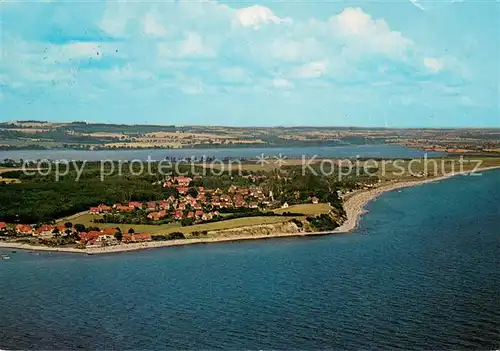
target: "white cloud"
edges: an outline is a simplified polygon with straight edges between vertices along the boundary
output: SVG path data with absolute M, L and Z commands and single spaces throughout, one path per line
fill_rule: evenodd
M 463 2 L 465 0 L 447 0 L 449 1 L 444 0 L 440 1 L 430 0 L 409 0 L 411 4 L 412 4 L 421 10 L 425 11 L 438 8 L 439 7 L 444 6 L 455 3 Z
M 100 59 L 103 53 L 101 49 L 101 44 L 93 42 L 77 42 L 59 46 L 54 46 L 51 51 L 58 51 L 62 54 L 61 58 L 72 59 L 78 59 L 87 58 Z
M 153 36 L 162 37 L 160 36 L 165 36 L 167 33 L 166 29 L 159 23 L 152 13 L 149 13 L 144 17 L 143 22 L 143 30 L 146 35 Z
M 426 57 L 423 61 L 424 65 L 431 71 L 436 73 L 442 70 L 443 68 L 443 63 L 441 60 L 434 58 L 430 58 Z
M 389 81 L 376 81 L 378 82 L 374 82 L 370 85 L 375 86 L 386 86 L 391 85 L 391 82 Z
M 379 65 L 378 72 L 381 73 L 386 73 L 389 69 L 387 65 L 381 65 L 380 67 Z
M 460 99 L 460 101 L 461 105 L 466 106 L 474 106 L 475 104 L 475 102 L 468 96 L 462 96 Z
M 155 79 L 153 73 L 146 71 L 136 69 L 129 64 L 125 65 L 127 66 L 121 67 L 114 67 L 106 73 L 106 77 L 112 80 L 121 81 L 144 81 L 151 80 Z
M 252 80 L 248 71 L 245 69 L 238 67 L 231 67 L 227 68 L 223 68 L 219 70 L 219 77 L 223 82 L 236 83 L 244 83 L 249 84 Z
M 375 53 L 384 54 L 394 58 L 404 58 L 407 52 L 413 44 L 412 41 L 404 37 L 401 33 L 391 30 L 388 24 L 383 20 L 379 19 L 375 20 L 369 15 L 359 8 L 346 8 L 339 14 L 329 19 L 336 33 L 346 41 L 347 49 L 343 51 L 358 56 L 369 53 Z
M 99 28 L 109 35 L 119 37 L 124 35 L 127 27 L 128 22 L 134 20 L 138 14 L 136 10 L 136 5 L 132 3 L 125 3 L 111 2 L 106 5 L 106 10 L 98 24 Z
M 81 68 L 80 74 L 89 73 L 88 80 L 101 82 L 109 77 L 109 86 L 120 81 L 118 75 L 123 73 L 130 82 L 136 79 L 138 84 L 148 80 L 148 72 L 159 72 L 158 76 L 169 77 L 160 83 L 161 78 L 154 84 L 163 84 L 168 80 L 169 88 L 191 93 L 205 93 L 219 84 L 234 89 L 243 89 L 251 85 L 257 89 L 291 89 L 300 83 L 295 79 L 310 79 L 307 83 L 299 86 L 318 87 L 322 84 L 332 84 L 325 80 L 317 79 L 327 75 L 343 82 L 358 81 L 381 86 L 388 78 L 379 75 L 397 76 L 397 69 L 391 68 L 391 61 L 403 61 L 405 67 L 421 70 L 424 66 L 436 73 L 444 68 L 452 71 L 451 59 L 437 53 L 428 53 L 429 56 L 439 55 L 439 59 L 425 57 L 411 40 L 394 30 L 382 19 L 374 18 L 359 8 L 347 8 L 326 20 L 312 19 L 305 21 L 278 17 L 270 8 L 258 5 L 238 9 L 212 1 L 183 1 L 165 4 L 151 3 L 123 3 L 113 2 L 106 5 L 107 9 L 93 18 L 101 18 L 97 24 L 94 19 L 94 32 L 105 31 L 109 36 L 119 37 L 121 41 L 105 42 L 77 42 L 64 45 L 44 44 L 49 47 L 45 64 L 51 64 L 45 69 L 39 68 L 42 50 L 21 49 L 29 53 L 31 60 L 22 59 L 16 68 L 26 76 L 31 71 L 30 76 L 46 81 L 50 72 L 68 71 L 68 60 L 74 60 L 119 57 L 116 67 L 127 67 L 125 72 L 101 67 L 90 72 L 91 67 Z M 211 59 L 195 62 L 190 59 L 198 59 Z M 111 61 L 106 61 L 111 67 L 116 65 Z M 63 61 L 67 65 L 55 66 Z M 119 47 L 119 53 L 115 53 L 115 47 Z M 72 67 L 80 68 L 76 62 Z M 375 61 L 383 56 L 381 61 Z
M 302 61 L 315 59 L 326 53 L 321 44 L 315 38 L 306 38 L 303 40 L 295 40 L 288 38 L 278 38 L 270 42 L 269 53 L 272 58 L 287 61 Z
M 296 77 L 301 78 L 317 78 L 322 76 L 326 73 L 328 65 L 327 62 L 323 61 L 315 61 L 317 62 L 313 62 L 305 64 L 296 69 L 296 74 L 295 72 Z
M 170 45 L 162 42 L 163 43 L 158 43 L 156 49 L 157 47 L 157 52 L 159 57 L 161 58 L 168 57 L 170 54 Z
M 178 53 L 179 57 L 191 58 L 200 57 L 211 57 L 215 56 L 215 52 L 208 46 L 204 42 L 202 36 L 195 32 L 188 32 L 186 38 L 179 45 L 178 49 Z
M 269 8 L 259 5 L 253 5 L 253 6 L 240 9 L 236 11 L 235 15 L 236 23 L 244 27 L 252 27 L 256 29 L 261 27 L 261 25 L 270 23 L 271 22 L 277 24 L 286 23 L 290 23 L 293 21 L 289 18 L 280 18 L 275 15 Z
M 424 8 L 418 0 L 410 0 L 410 2 L 418 8 L 425 11 L 425 6 Z
M 280 89 L 291 89 L 294 87 L 293 83 L 286 79 L 280 78 L 274 78 L 272 82 L 273 87 Z
M 198 78 L 183 78 L 184 83 L 181 88 L 182 92 L 186 94 L 193 95 L 199 94 L 207 92 L 207 88 L 203 82 Z
M 365 13 L 359 8 L 346 8 L 338 15 L 332 18 L 331 20 L 337 22 L 340 29 L 345 33 L 349 35 L 359 35 L 361 36 L 370 34 L 377 31 L 377 23 L 370 18 L 372 17 Z M 379 25 L 384 26 L 383 20 Z

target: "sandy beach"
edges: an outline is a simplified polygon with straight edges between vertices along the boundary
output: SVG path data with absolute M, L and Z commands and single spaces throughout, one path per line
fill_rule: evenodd
M 384 184 L 368 190 L 364 190 L 357 192 L 352 195 L 344 202 L 344 206 L 347 216 L 347 220 L 339 227 L 333 231 L 323 232 L 283 233 L 268 235 L 244 235 L 231 237 L 203 238 L 162 241 L 156 241 L 140 243 L 124 244 L 112 246 L 90 248 L 84 249 L 51 247 L 14 243 L 0 242 L 0 248 L 45 251 L 87 254 L 100 254 L 132 251 L 164 247 L 186 245 L 241 241 L 250 240 L 257 240 L 279 238 L 285 238 L 326 235 L 349 233 L 356 229 L 362 215 L 366 212 L 365 207 L 368 203 L 384 193 L 406 187 L 422 185 L 428 183 L 441 181 L 458 175 L 462 175 L 472 173 L 471 171 L 463 171 L 439 177 L 410 181 L 392 182 L 388 184 Z M 500 166 L 480 168 L 475 172 L 481 172 L 496 169 L 500 169 Z

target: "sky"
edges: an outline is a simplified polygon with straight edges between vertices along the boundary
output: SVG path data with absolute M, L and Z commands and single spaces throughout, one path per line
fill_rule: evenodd
M 393 0 L 389 1 L 279 0 L 264 2 L 242 1 L 47 1 L 16 1 L 2 0 L 1 5 L 0 121 L 20 120 L 81 121 L 107 123 L 189 125 L 276 126 L 489 127 L 500 127 L 499 89 L 500 73 L 500 2 L 492 0 Z

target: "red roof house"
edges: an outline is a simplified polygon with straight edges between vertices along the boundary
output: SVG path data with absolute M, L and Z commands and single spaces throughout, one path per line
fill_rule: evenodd
M 86 243 L 93 240 L 95 240 L 102 234 L 98 231 L 91 231 L 87 233 L 85 232 L 83 232 L 79 234 L 80 240 L 81 242 Z
M 117 229 L 115 228 L 106 228 L 102 230 L 102 234 L 107 235 L 114 235 L 117 231 Z
M 132 201 L 128 203 L 128 207 L 133 208 L 141 209 L 142 207 L 142 203 L 140 202 L 134 201 Z
M 183 217 L 183 212 L 181 210 L 177 210 L 174 215 L 175 218 L 178 219 L 182 219 Z
M 129 212 L 135 210 L 133 209 L 135 208 L 126 206 L 120 205 L 115 206 L 116 210 L 125 212 Z
M 54 229 L 55 228 L 51 225 L 42 225 L 35 233 L 35 234 L 40 235 L 51 235 Z
M 151 234 L 145 233 L 137 233 L 132 235 L 132 240 L 135 241 L 151 241 L 152 239 L 152 238 Z
M 180 194 L 185 194 L 188 190 L 189 189 L 185 186 L 178 186 L 177 189 Z
M 203 216 L 204 212 L 200 210 L 197 210 L 195 213 L 196 218 L 197 217 L 199 217 Z
M 146 216 L 150 219 L 155 220 L 155 221 L 165 217 L 167 214 L 165 210 L 163 210 L 159 212 L 153 212 L 147 215 L 149 216 Z
M 32 233 L 32 229 L 30 225 L 27 225 L 20 224 L 16 225 L 16 231 L 19 233 L 26 234 L 30 234 Z
M 101 212 L 108 212 L 112 210 L 112 207 L 110 206 L 108 206 L 104 204 L 100 204 L 98 207 Z
M 132 242 L 133 240 L 133 235 L 128 233 L 123 233 L 122 236 L 122 242 L 127 243 Z
M 192 180 L 192 178 L 183 176 L 179 176 L 174 178 L 177 183 L 181 185 L 188 186 L 189 184 Z

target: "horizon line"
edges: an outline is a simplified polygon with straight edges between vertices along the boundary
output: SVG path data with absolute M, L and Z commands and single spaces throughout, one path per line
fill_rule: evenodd
M 364 128 L 369 129 L 396 130 L 405 129 L 405 130 L 418 129 L 428 129 L 433 130 L 438 129 L 442 130 L 447 129 L 451 130 L 470 129 L 486 130 L 489 129 L 496 129 L 500 130 L 500 122 L 498 127 L 490 126 L 455 126 L 442 126 L 438 127 L 424 126 L 405 127 L 374 125 L 368 126 L 370 125 L 272 125 L 268 126 L 264 125 L 221 125 L 215 124 L 211 125 L 193 124 L 167 124 L 145 123 L 127 123 L 105 122 L 74 120 L 69 122 L 67 121 L 56 121 L 29 119 L 20 119 L 16 120 L 0 121 L 0 124 L 29 123 L 65 124 L 82 123 L 93 125 L 105 125 L 128 126 L 150 126 L 167 127 L 171 126 L 175 128 L 191 127 L 226 128 L 260 128 L 267 129 L 290 128 L 353 128 L 360 129 Z

